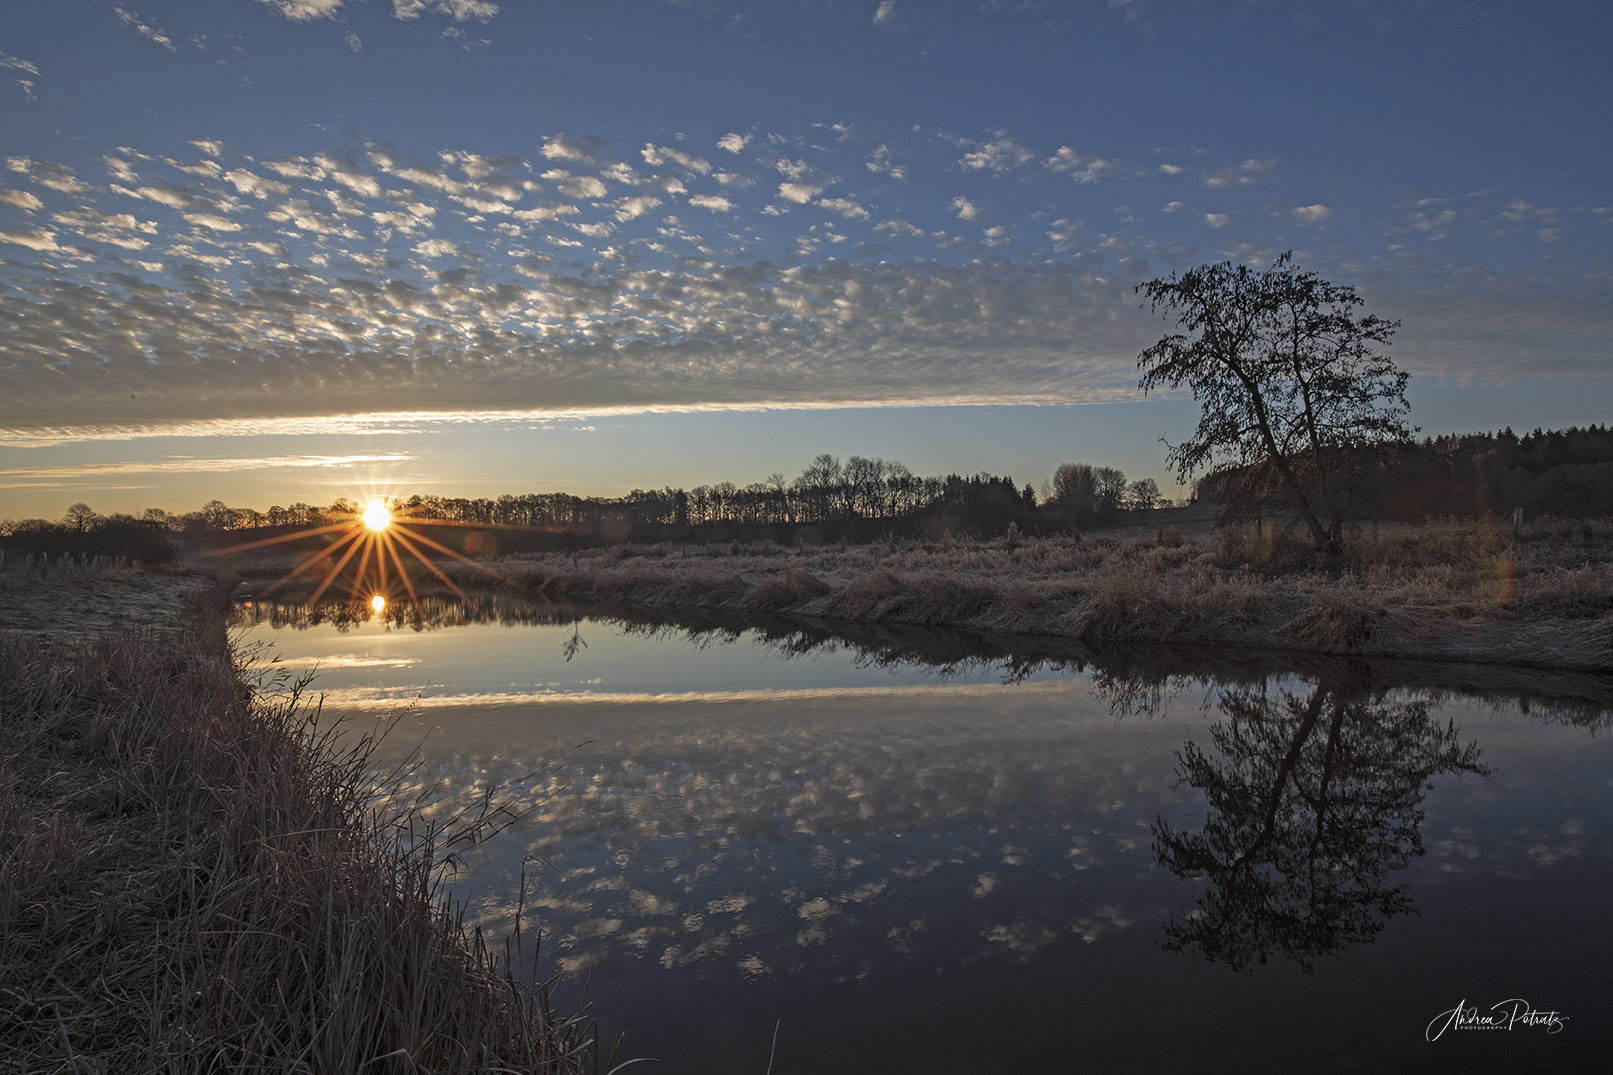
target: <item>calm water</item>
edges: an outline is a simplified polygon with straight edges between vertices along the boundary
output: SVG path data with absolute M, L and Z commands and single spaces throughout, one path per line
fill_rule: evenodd
M 505 604 L 387 612 L 243 606 L 237 638 L 267 646 L 291 675 L 316 666 L 326 708 L 384 728 L 383 764 L 421 751 L 405 793 L 427 786 L 458 802 L 496 785 L 526 813 L 472 852 L 454 890 L 487 928 L 508 931 L 524 893 L 528 928 L 543 927 L 542 965 L 586 993 L 604 1022 L 627 1029 L 626 1055 L 659 1057 L 664 1072 L 801 1072 L 1573 1070 L 1613 1054 L 1606 894 L 1613 889 L 1613 758 L 1606 726 L 1607 681 L 1534 675 L 1486 686 L 1474 669 L 1313 664 L 1295 671 L 1119 653 L 1102 663 L 947 635 L 862 633 L 854 641 L 779 624 L 652 625 Z M 1460 1006 L 1488 1021 L 1502 1002 L 1511 1029 L 1478 1030 L 1449 1014 Z

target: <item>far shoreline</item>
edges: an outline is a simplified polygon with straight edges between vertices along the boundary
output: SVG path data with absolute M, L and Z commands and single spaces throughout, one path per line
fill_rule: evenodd
M 892 624 L 1066 640 L 1089 645 L 1120 643 L 1238 648 L 1297 654 L 1465 662 L 1596 673 L 1613 672 L 1613 525 L 1606 521 L 1538 521 L 1525 527 L 1487 517 L 1474 522 L 1359 529 L 1341 561 L 1322 564 L 1303 547 L 1259 527 L 1196 527 L 1187 535 L 1169 524 L 1138 535 L 880 542 L 865 545 L 783 546 L 773 542 L 631 545 L 473 561 L 437 561 L 443 580 L 417 566 L 407 585 L 422 593 L 500 589 L 573 603 L 779 615 L 826 623 Z M 285 572 L 286 555 L 256 551 L 220 558 L 244 580 L 243 589 L 270 599 L 295 600 L 299 586 L 263 589 Z M 394 578 L 388 601 L 407 600 L 404 584 Z

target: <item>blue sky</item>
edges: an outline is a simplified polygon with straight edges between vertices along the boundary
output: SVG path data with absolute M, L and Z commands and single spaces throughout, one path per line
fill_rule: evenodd
M 1211 260 L 1266 264 L 1284 250 L 1404 324 L 1392 353 L 1412 374 L 1413 420 L 1427 432 L 1603 422 L 1612 396 L 1610 102 L 1613 5 L 1598 3 L 997 2 L 316 0 L 61 0 L 0 11 L 0 516 L 56 516 L 78 499 L 102 511 L 326 501 L 361 490 L 477 495 L 530 491 L 603 492 L 797 474 L 818 451 L 897 458 L 919 473 L 987 470 L 1039 485 L 1062 460 L 1113 465 L 1171 488 L 1162 444 L 1192 430 L 1192 402 L 1136 393 L 1135 356 L 1167 327 L 1137 307 L 1136 283 Z

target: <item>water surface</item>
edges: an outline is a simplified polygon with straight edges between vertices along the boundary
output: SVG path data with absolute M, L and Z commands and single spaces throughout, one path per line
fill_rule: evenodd
M 1572 1067 L 1608 1053 L 1605 896 L 1613 879 L 1613 793 L 1602 681 L 1514 675 L 1485 690 L 1479 670 L 1310 663 L 1286 670 L 1243 655 L 1214 667 L 1168 654 L 1078 654 L 1021 642 L 908 632 L 839 638 L 821 626 L 700 620 L 676 625 L 488 601 L 414 609 L 243 607 L 238 639 L 267 644 L 292 674 L 316 666 L 326 708 L 384 728 L 381 765 L 420 751 L 402 795 L 434 787 L 447 808 L 496 786 L 522 816 L 471 852 L 453 890 L 495 936 L 522 918 L 543 933 L 541 965 L 583 988 L 602 1018 L 627 1030 L 625 1054 L 654 1056 L 671 1072 L 906 1071 L 1504 1070 Z M 1486 1032 L 1447 1015 L 1460 1005 L 1486 1019 L 1502 1001 L 1537 1018 Z

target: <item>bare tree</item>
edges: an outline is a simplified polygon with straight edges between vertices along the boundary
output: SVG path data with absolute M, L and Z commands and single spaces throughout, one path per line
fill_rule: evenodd
M 1159 503 L 1161 496 L 1156 480 L 1150 478 L 1143 478 L 1132 482 L 1128 488 L 1125 503 L 1128 508 L 1134 510 L 1151 510 Z
M 1127 487 L 1126 475 L 1115 467 L 1098 467 L 1093 470 L 1097 485 L 1096 505 L 1098 519 L 1103 520 L 1112 519 L 1122 505 Z
M 1165 336 L 1138 356 L 1141 390 L 1188 385 L 1202 408 L 1199 424 L 1193 437 L 1171 448 L 1168 458 L 1184 481 L 1203 470 L 1235 475 L 1229 506 L 1241 513 L 1281 509 L 1303 520 L 1319 549 L 1335 556 L 1342 549 L 1342 530 L 1374 449 L 1408 440 L 1406 388 L 1409 377 L 1378 349 L 1387 345 L 1400 322 L 1355 314 L 1362 301 L 1353 290 L 1292 267 L 1288 252 L 1262 273 L 1226 261 L 1138 284 L 1149 308 L 1174 319 L 1184 332 Z
M 86 503 L 78 502 L 70 506 L 67 510 L 63 521 L 65 526 L 77 533 L 84 533 L 93 527 L 100 518 Z
M 1076 525 L 1088 525 L 1096 518 L 1098 499 L 1098 481 L 1094 468 L 1087 464 L 1064 463 L 1060 465 L 1053 475 L 1050 500 Z

